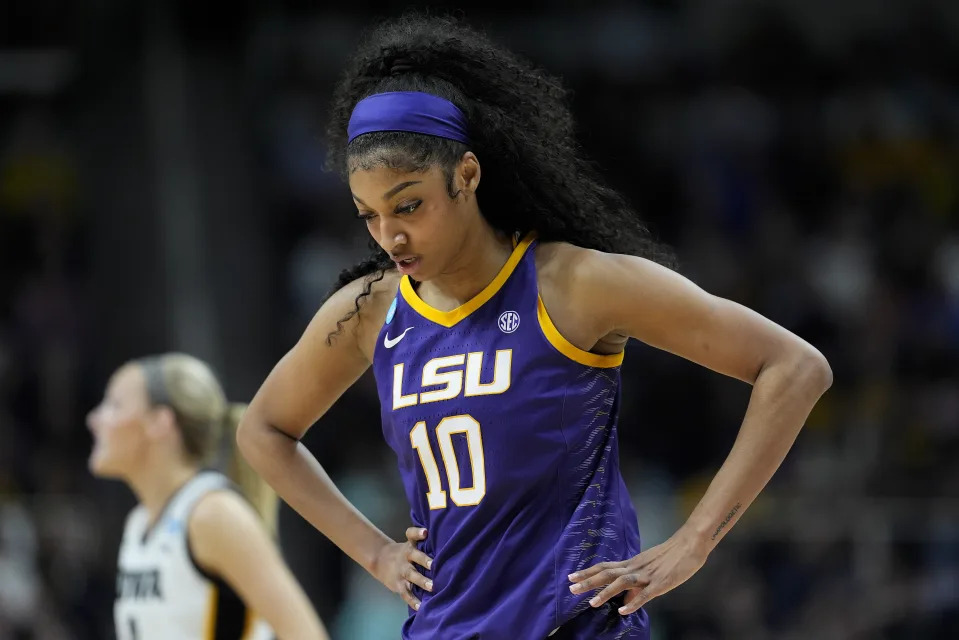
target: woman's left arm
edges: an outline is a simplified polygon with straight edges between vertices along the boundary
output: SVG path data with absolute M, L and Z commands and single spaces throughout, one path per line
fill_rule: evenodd
M 569 271 L 568 290 L 577 304 L 591 310 L 593 335 L 623 334 L 753 385 L 746 414 L 732 449 L 703 496 L 683 526 L 669 540 L 623 562 L 602 563 L 570 576 L 574 594 L 605 586 L 590 602 L 597 607 L 618 593 L 626 591 L 626 603 L 619 611 L 625 615 L 685 581 L 702 566 L 707 556 L 742 515 L 779 467 L 818 398 L 829 388 L 833 372 L 821 353 L 802 339 L 750 309 L 729 300 L 710 295 L 681 275 L 641 258 L 581 250 L 582 256 Z

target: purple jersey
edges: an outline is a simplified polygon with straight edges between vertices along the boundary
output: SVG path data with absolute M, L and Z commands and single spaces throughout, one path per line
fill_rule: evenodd
M 414 525 L 427 527 L 430 535 L 419 547 L 433 558 L 433 593 L 413 588 L 423 604 L 404 623 L 403 638 L 414 640 L 542 640 L 560 626 L 565 637 L 600 639 L 647 639 L 649 634 L 645 611 L 622 617 L 616 610 L 621 598 L 597 610 L 587 606 L 591 594 L 571 595 L 567 575 L 602 561 L 622 561 L 641 550 L 637 519 L 618 467 L 617 418 L 622 355 L 597 355 L 577 349 L 557 332 L 539 298 L 532 237 L 520 242 L 496 278 L 481 293 L 457 309 L 445 313 L 428 306 L 417 295 L 408 277 L 404 277 L 376 345 L 374 368 L 382 410 L 384 436 L 396 453 Z

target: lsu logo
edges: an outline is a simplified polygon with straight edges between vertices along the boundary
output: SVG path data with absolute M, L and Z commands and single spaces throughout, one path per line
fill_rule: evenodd
M 393 410 L 427 403 L 453 399 L 461 395 L 468 397 L 501 394 L 509 389 L 511 382 L 512 349 L 495 351 L 493 379 L 484 383 L 481 379 L 484 355 L 481 351 L 435 358 L 427 362 L 422 371 L 420 388 L 440 387 L 430 390 L 404 394 L 405 382 L 405 363 L 394 364 L 393 389 Z

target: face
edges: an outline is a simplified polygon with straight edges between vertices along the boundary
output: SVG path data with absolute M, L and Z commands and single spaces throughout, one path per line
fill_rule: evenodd
M 468 151 L 454 171 L 453 192 L 459 192 L 455 198 L 450 197 L 446 178 L 442 170 L 435 166 L 424 172 L 405 172 L 381 166 L 371 169 L 359 169 L 350 174 L 349 183 L 359 217 L 364 221 L 372 237 L 394 260 L 400 273 L 424 281 L 443 273 L 445 268 L 454 262 L 471 225 L 475 223 L 480 216 L 474 195 L 479 182 L 479 165 L 474 154 Z
M 138 365 L 129 364 L 119 369 L 109 381 L 103 400 L 87 415 L 87 424 L 93 436 L 94 444 L 88 463 L 91 472 L 98 477 L 124 477 L 144 459 L 149 443 L 146 426 L 151 410 L 146 391 L 144 375 Z

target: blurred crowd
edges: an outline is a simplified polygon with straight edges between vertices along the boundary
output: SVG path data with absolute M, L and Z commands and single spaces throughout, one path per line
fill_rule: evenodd
M 815 344 L 830 360 L 836 379 L 770 485 L 692 581 L 649 605 L 656 640 L 742 638 L 930 639 L 959 637 L 959 40 L 959 17 L 948 2 L 837 3 L 660 1 L 644 3 L 544 3 L 509 16 L 464 10 L 477 25 L 565 80 L 585 149 L 680 259 L 680 270 L 706 290 L 749 306 Z M 171 12 L 134 11 L 109 1 L 75 31 L 50 18 L 57 3 L 15 3 L 7 17 L 26 19 L 30 28 L 0 32 L 0 55 L 0 639 L 110 639 L 116 544 L 132 495 L 116 483 L 93 480 L 85 469 L 90 440 L 83 423 L 113 368 L 142 353 L 191 347 L 176 340 L 206 308 L 169 283 L 181 259 L 165 225 L 164 188 L 143 188 L 164 165 L 162 136 L 178 108 L 192 126 L 196 176 L 197 214 L 217 314 L 207 353 L 237 400 L 250 396 L 276 359 L 296 340 L 340 270 L 365 255 L 365 229 L 353 218 L 347 190 L 335 175 L 324 173 L 323 121 L 331 86 L 376 3 L 331 15 L 292 1 L 223 18 L 177 2 Z M 734 441 L 750 388 L 638 343 L 627 348 L 620 429 L 624 473 L 637 506 L 645 548 L 664 540 L 682 523 Z M 304 440 L 360 509 L 391 534 L 400 537 L 409 519 L 394 460 L 382 440 L 372 380 L 365 377 Z M 337 639 L 394 639 L 406 606 L 286 509 L 280 522 L 283 550 Z M 160 116 L 146 106 L 176 73 L 184 74 L 181 100 L 166 98 Z M 258 276 L 253 286 L 230 278 L 245 268 Z

